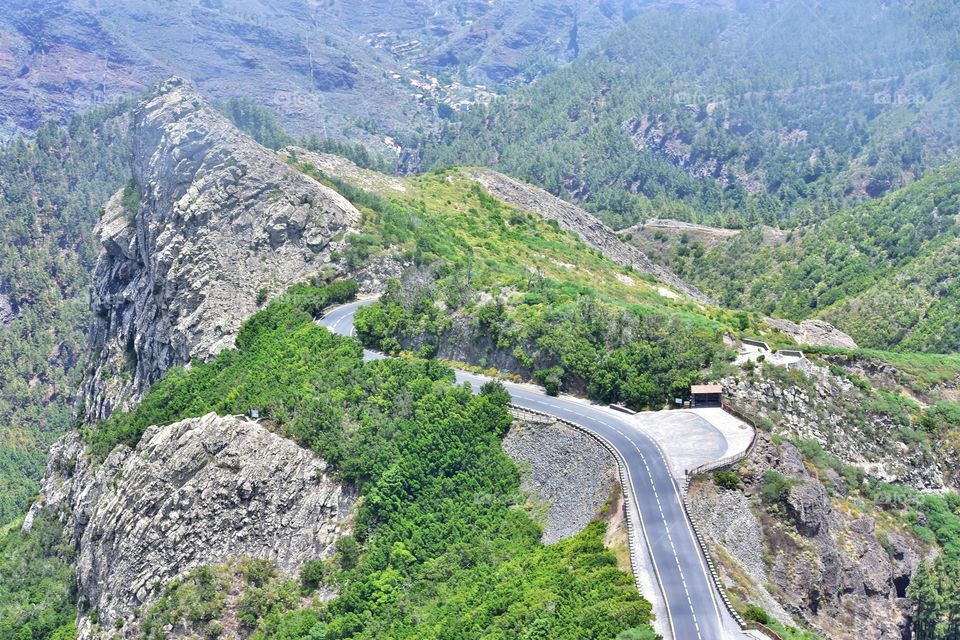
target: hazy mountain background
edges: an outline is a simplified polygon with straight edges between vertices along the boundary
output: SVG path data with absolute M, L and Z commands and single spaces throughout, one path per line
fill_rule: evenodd
M 242 96 L 271 109 L 291 131 L 382 143 L 382 135 L 398 135 L 434 125 L 440 105 L 459 108 L 525 82 L 566 63 L 598 44 L 608 32 L 627 22 L 646 1 L 628 0 L 597 2 L 582 0 L 517 2 L 474 0 L 344 2 L 339 0 L 13 0 L 0 15 L 0 117 L 6 137 L 18 130 L 33 130 L 45 118 L 63 119 L 114 97 L 138 93 L 169 74 L 182 75 L 215 100 Z
M 905 3 L 882 0 L 778 1 L 756 0 L 686 11 L 647 7 L 572 65 L 485 107 L 470 110 L 423 144 L 423 168 L 458 163 L 490 165 L 544 186 L 553 193 L 582 203 L 615 227 L 625 227 L 647 217 L 671 217 L 730 226 L 762 223 L 788 226 L 816 222 L 850 203 L 890 193 L 956 154 L 960 143 L 960 74 L 960 8 L 954 3 L 932 0 Z

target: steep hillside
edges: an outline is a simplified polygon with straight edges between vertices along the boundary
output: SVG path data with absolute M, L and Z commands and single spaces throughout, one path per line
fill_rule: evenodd
M 484 169 L 442 170 L 408 178 L 396 178 L 360 168 L 341 157 L 288 148 L 281 153 L 292 166 L 331 185 L 362 211 L 362 233 L 346 236 L 348 247 L 339 257 L 339 263 L 350 270 L 376 261 L 400 261 L 404 266 L 432 267 L 464 279 L 465 287 L 480 282 L 485 288 L 499 286 L 527 290 L 531 282 L 599 292 L 608 298 L 700 314 L 704 312 L 707 297 L 668 270 L 651 262 L 643 253 L 620 242 L 612 231 L 588 213 L 541 190 Z
M 960 230 L 960 164 L 955 162 L 933 171 L 921 180 L 893 194 L 831 216 L 819 224 L 798 228 L 772 242 L 765 230 L 752 228 L 711 247 L 694 240 L 674 246 L 667 263 L 728 306 L 750 308 L 793 319 L 823 317 L 851 335 L 859 346 L 913 351 L 952 352 L 960 348 L 956 320 L 958 262 L 958 234 Z
M 955 236 L 938 247 L 928 251 L 885 280 L 823 312 L 824 317 L 836 324 L 844 327 L 865 346 L 879 348 L 892 346 L 901 351 L 924 351 L 946 353 L 960 352 L 960 238 Z
M 82 371 L 87 330 L 91 320 L 87 300 L 96 250 L 91 233 L 105 198 L 125 182 L 129 174 L 126 159 L 129 150 L 125 104 L 75 118 L 69 127 L 45 126 L 39 131 L 35 142 L 15 142 L 0 149 L 0 326 L 0 487 L 0 527 L 19 515 L 36 493 L 48 446 L 70 426 L 76 388 Z
M 434 360 L 363 363 L 357 342 L 334 336 L 312 322 L 325 308 L 357 293 L 354 283 L 296 284 L 244 323 L 243 318 L 298 279 L 318 283 L 349 271 L 373 288 L 403 267 L 437 271 L 472 263 L 476 282 L 522 285 L 533 279 L 567 300 L 599 278 L 603 294 L 671 313 L 697 316 L 700 304 L 609 259 L 552 221 L 496 201 L 466 174 L 438 174 L 402 181 L 344 166 L 410 197 L 390 201 L 320 174 L 301 150 L 279 157 L 240 133 L 182 81 L 169 79 L 136 106 L 131 126 L 133 180 L 111 197 L 97 228 L 101 249 L 95 274 L 90 362 L 83 391 L 86 425 L 54 447 L 40 499 L 19 529 L 9 530 L 3 543 L 11 555 L 0 567 L 0 618 L 34 638 L 70 632 L 75 605 L 80 638 L 165 634 L 167 625 L 184 630 L 235 629 L 241 637 L 291 628 L 344 637 L 443 637 L 447 629 L 466 639 L 533 625 L 561 638 L 612 637 L 628 628 L 647 635 L 651 610 L 605 545 L 607 523 L 588 523 L 601 513 L 580 513 L 555 546 L 541 544 L 542 529 L 525 510 L 518 469 L 500 448 L 511 419 L 495 384 L 478 396 L 450 385 L 450 370 Z M 217 576 L 240 570 L 248 591 L 233 600 Z M 186 610 L 194 587 L 205 593 L 200 610 Z M 218 416 L 244 414 L 256 409 L 263 424 Z M 514 604 L 498 613 L 490 594 L 509 597 Z M 324 183 L 335 185 L 357 203 L 358 209 Z M 567 474 L 564 461 L 552 461 L 553 473 Z M 62 549 L 57 562 L 43 556 L 52 548 Z M 221 565 L 243 555 L 239 570 Z M 77 593 L 62 583 L 77 575 Z M 41 589 L 59 597 L 34 600 Z
M 731 225 L 755 222 L 792 224 L 821 218 L 846 202 L 884 194 L 916 178 L 957 151 L 960 114 L 955 69 L 960 53 L 957 37 L 960 15 L 954 3 L 930 0 L 910 4 L 853 0 L 816 4 L 756 0 L 687 12 L 648 8 L 574 64 L 492 104 L 463 114 L 423 146 L 424 167 L 465 163 L 492 166 L 585 205 L 616 228 L 628 226 L 648 217 L 666 217 Z
M 876 640 L 911 637 L 913 604 L 907 596 L 910 584 L 922 562 L 938 553 L 937 546 L 910 526 L 903 512 L 909 509 L 886 503 L 880 492 L 861 489 L 820 459 L 805 454 L 811 450 L 763 435 L 749 459 L 734 470 L 695 480 L 690 489 L 692 507 L 731 597 L 745 616 L 777 629 L 778 624 L 806 624 L 819 631 L 820 636 L 843 640 L 861 638 Z M 911 506 L 923 513 L 919 500 Z
M 64 548 L 76 547 L 80 638 L 163 637 L 170 632 L 290 637 L 415 638 L 477 638 L 535 625 L 560 638 L 611 637 L 628 628 L 647 633 L 651 610 L 603 543 L 605 523 L 597 522 L 552 547 L 540 543 L 541 529 L 522 508 L 518 467 L 501 451 L 501 440 L 511 423 L 502 388 L 490 384 L 478 395 L 452 384 L 452 371 L 432 360 L 363 362 L 360 345 L 317 326 L 313 316 L 356 292 L 356 283 L 338 282 L 326 287 L 297 285 L 243 325 L 235 348 L 223 351 L 211 361 L 171 370 L 135 409 L 83 430 L 84 443 L 69 437 L 51 461 L 42 500 L 29 515 L 23 531 L 9 533 L 7 545 L 29 559 L 33 535 L 50 535 L 51 516 L 66 522 Z M 21 623 L 35 638 L 48 637 L 46 622 L 63 621 L 71 600 L 42 600 L 31 619 L 20 605 L 42 581 L 29 568 L 15 580 L 5 560 L 0 566 L 2 624 Z M 234 586 L 222 579 L 224 561 L 241 562 L 243 581 Z M 212 415 L 241 414 L 257 408 L 264 422 Z

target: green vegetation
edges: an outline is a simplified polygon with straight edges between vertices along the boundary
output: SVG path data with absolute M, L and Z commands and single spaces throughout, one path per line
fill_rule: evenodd
M 606 402 L 621 402 L 635 407 L 658 406 L 686 393 L 704 369 L 726 357 L 720 343 L 723 328 L 751 323 L 749 316 L 696 305 L 687 299 L 666 297 L 646 279 L 607 260 L 571 234 L 495 199 L 457 171 L 441 171 L 408 181 L 407 195 L 387 198 L 332 179 L 295 160 L 296 165 L 337 189 L 364 213 L 364 233 L 350 236 L 342 259 L 354 267 L 385 253 L 398 254 L 416 267 L 402 283 L 393 283 L 380 303 L 365 308 L 357 314 L 357 331 L 366 344 L 394 353 L 404 348 L 443 352 L 443 340 L 477 342 L 475 365 L 485 367 L 495 360 L 502 370 L 537 379 L 552 392 L 564 390 L 584 393 Z
M 102 204 L 126 182 L 129 174 L 126 164 L 129 145 L 124 126 L 126 103 L 74 118 L 66 128 L 51 123 L 40 127 L 33 142 L 16 139 L 0 149 L 0 246 L 5 247 L 0 257 L 0 488 L 0 526 L 21 515 L 37 491 L 48 447 L 70 425 L 73 400 L 79 377 L 89 318 L 88 299 L 89 276 L 97 250 L 92 234 Z
M 132 413 L 117 412 L 105 422 L 85 428 L 83 434 L 93 455 L 102 461 L 119 443 L 134 447 L 147 427 L 214 411 L 220 414 L 244 414 L 256 408 L 262 417 L 276 420 L 285 425 L 290 433 L 321 452 L 333 463 L 341 458 L 342 432 L 320 397 L 330 393 L 337 397 L 335 385 L 343 383 L 343 378 L 314 376 L 314 372 L 329 369 L 332 375 L 338 366 L 351 366 L 350 357 L 359 353 L 359 347 L 350 341 L 339 341 L 325 331 L 312 331 L 310 323 L 325 307 L 352 299 L 358 288 L 354 281 L 342 281 L 320 288 L 305 284 L 295 285 L 284 297 L 283 303 L 271 304 L 244 324 L 236 340 L 237 348 L 207 363 L 195 362 L 190 369 L 176 368 L 168 372 Z
M 518 505 L 523 503 L 517 468 L 501 450 L 500 439 L 511 422 L 502 386 L 490 384 L 477 396 L 466 387 L 453 387 L 451 370 L 433 360 L 401 359 L 363 363 L 358 343 L 332 334 L 311 322 L 324 306 L 354 294 L 355 283 L 338 283 L 321 288 L 301 284 L 275 300 L 242 327 L 235 350 L 224 351 L 211 362 L 169 372 L 133 412 L 118 415 L 84 434 L 98 458 L 119 443 L 135 445 L 147 424 L 164 423 L 213 410 L 233 413 L 256 407 L 282 433 L 312 448 L 334 464 L 341 479 L 358 487 L 362 496 L 357 512 L 355 536 L 342 539 L 336 559 L 320 568 L 311 563 L 299 580 L 283 581 L 258 564 L 247 565 L 247 585 L 236 603 L 238 620 L 258 638 L 494 638 L 506 640 L 535 628 L 540 637 L 567 639 L 609 638 L 626 629 L 647 625 L 651 606 L 638 596 L 630 576 L 617 569 L 614 555 L 603 547 L 605 524 L 597 521 L 576 537 L 548 547 L 538 542 L 542 531 Z M 229 603 L 222 597 L 224 574 L 214 568 L 196 573 L 170 588 L 144 619 L 153 631 L 173 621 L 195 625 L 196 632 L 215 634 L 217 618 Z M 320 583 L 335 585 L 340 596 L 327 604 L 309 604 L 301 611 L 300 593 Z
M 324 583 L 325 569 L 324 565 L 320 560 L 313 559 L 307 561 L 300 570 L 300 579 L 301 591 L 305 594 L 311 593 L 320 587 Z
M 289 136 L 270 111 L 245 99 L 231 98 L 226 104 L 220 105 L 220 109 L 234 124 L 238 128 L 245 132 L 263 145 L 271 149 L 277 150 L 295 143 L 294 139 Z
M 853 350 L 824 347 L 815 347 L 805 346 L 804 351 L 809 354 L 821 354 L 828 357 L 829 361 L 839 361 L 850 359 L 868 364 L 885 363 L 892 365 L 898 371 L 897 383 L 905 390 L 917 394 L 927 396 L 939 387 L 949 387 L 960 378 L 960 354 L 932 354 L 912 352 L 892 352 L 869 349 L 857 349 Z
M 960 57 L 955 40 L 960 14 L 955 4 L 934 0 L 893 7 L 879 0 L 844 0 L 817 7 L 815 20 L 803 4 L 772 11 L 740 4 L 734 9 L 705 8 L 683 11 L 644 8 L 633 20 L 574 63 L 492 103 L 463 113 L 424 146 L 423 163 L 428 167 L 465 163 L 492 166 L 582 203 L 616 227 L 627 226 L 648 217 L 666 217 L 741 226 L 758 222 L 791 224 L 822 218 L 860 193 L 882 195 L 928 169 L 957 149 L 957 83 L 947 68 Z
M 763 609 L 756 605 L 751 604 L 746 607 L 744 614 L 744 618 L 749 621 L 757 622 L 776 632 L 779 636 L 785 640 L 819 640 L 821 637 L 813 633 L 790 626 L 785 625 L 770 615 Z
M 230 585 L 231 573 L 223 569 L 216 570 L 204 566 L 193 570 L 183 578 L 169 582 L 156 602 L 143 617 L 141 628 L 144 637 L 160 640 L 165 637 L 163 629 L 166 625 L 172 625 L 176 628 L 186 626 L 202 629 L 205 637 L 219 637 L 219 633 L 209 633 L 216 630 L 226 602 L 226 593 Z M 238 578 L 243 578 L 242 573 L 238 571 Z
M 952 640 L 960 636 L 960 495 L 950 494 L 944 496 L 925 496 L 921 499 L 920 510 L 926 521 L 915 525 L 922 537 L 935 540 L 944 553 L 933 562 L 922 564 L 910 584 L 907 594 L 915 601 L 914 636 L 917 640 Z
M 686 298 L 672 299 L 660 294 L 652 280 L 609 261 L 570 232 L 561 231 L 556 222 L 547 223 L 538 216 L 507 205 L 489 195 L 477 182 L 457 170 L 444 170 L 421 175 L 404 181 L 405 193 L 375 193 L 323 174 L 312 165 L 293 157 L 292 165 L 340 192 L 362 212 L 363 232 L 347 236 L 348 246 L 340 257 L 349 266 L 359 266 L 385 254 L 432 270 L 433 276 L 458 276 L 465 287 L 481 291 L 493 291 L 511 287 L 520 291 L 536 291 L 543 283 L 560 287 L 566 299 L 573 299 L 580 293 L 596 293 L 612 301 L 641 304 L 702 318 L 705 313 L 721 322 L 730 313 L 717 309 L 705 310 Z M 368 172 L 372 182 L 378 174 Z
M 766 506 L 772 510 L 785 514 L 787 507 L 787 500 L 790 490 L 795 483 L 777 471 L 773 470 L 767 470 L 763 475 L 761 487 L 761 499 Z
M 960 349 L 960 327 L 954 310 L 960 302 L 960 264 L 957 250 L 960 233 L 960 163 L 953 163 L 930 173 L 927 177 L 893 194 L 834 215 L 815 226 L 798 228 L 784 244 L 765 244 L 761 228 L 741 233 L 694 258 L 675 254 L 671 267 L 717 296 L 724 305 L 757 309 L 764 313 L 799 319 L 821 315 L 850 333 L 862 346 L 913 351 L 951 352 Z
M 735 472 L 727 470 L 728 471 L 720 471 L 713 474 L 713 479 L 715 484 L 722 489 L 733 490 L 738 489 L 741 483 L 740 478 Z
M 635 408 L 660 407 L 677 397 L 687 397 L 690 386 L 721 353 L 720 334 L 717 326 L 639 306 L 622 307 L 603 303 L 587 289 L 572 296 L 560 285 L 545 281 L 538 289 L 481 304 L 479 293 L 467 290 L 456 277 L 418 290 L 394 280 L 379 302 L 359 310 L 356 317 L 357 334 L 367 346 L 392 352 L 423 339 L 429 344 L 471 344 L 478 364 L 495 361 L 501 369 L 538 379 L 552 396 L 562 390 L 585 392 L 592 398 L 607 403 L 620 403 Z M 458 331 L 456 317 L 466 318 L 467 326 Z
M 884 373 L 875 386 L 871 381 L 849 373 L 838 364 L 829 364 L 830 373 L 808 375 L 798 370 L 791 371 L 765 363 L 762 367 L 745 375 L 748 382 L 762 381 L 774 385 L 785 394 L 803 394 L 809 399 L 808 414 L 843 426 L 843 432 L 836 433 L 824 428 L 818 436 L 828 448 L 841 438 L 849 438 L 863 446 L 879 446 L 886 452 L 899 451 L 916 470 L 938 467 L 948 484 L 955 482 L 955 461 L 960 453 L 960 421 L 956 421 L 955 403 L 935 399 L 943 392 L 939 387 L 930 387 L 912 374 L 899 373 L 900 381 L 888 379 L 890 368 L 879 368 Z M 844 478 L 850 490 L 866 491 L 875 481 L 861 469 L 827 462 L 831 458 L 816 441 L 807 440 L 796 443 L 804 455 L 824 468 L 830 468 Z M 821 351 L 834 353 L 826 363 L 837 362 L 845 366 L 870 368 L 875 365 L 885 365 L 885 361 L 861 356 L 849 356 L 845 352 L 830 349 Z M 783 409 L 776 399 L 769 397 L 753 409 L 762 417 L 760 427 L 781 419 Z M 909 354 L 910 362 L 937 361 L 937 357 L 929 354 Z M 932 373 L 926 380 L 936 380 L 950 368 L 943 364 L 939 373 Z M 909 392 L 926 399 L 927 407 L 910 397 Z M 950 393 L 951 385 L 946 385 L 946 394 Z M 850 387 L 843 378 L 854 384 Z
M 808 464 L 822 475 L 831 469 L 843 480 L 844 488 L 839 492 L 832 490 L 831 483 L 824 483 L 835 499 L 843 500 L 849 509 L 871 514 L 880 530 L 890 527 L 906 529 L 924 543 L 939 548 L 940 554 L 935 561 L 923 563 L 913 577 L 906 594 L 915 601 L 916 613 L 913 623 L 914 637 L 920 640 L 952 640 L 960 628 L 960 545 L 960 495 L 953 493 L 941 495 L 926 494 L 906 486 L 886 483 L 866 475 L 861 469 L 846 465 L 827 453 L 816 442 L 801 440 L 796 443 Z M 780 495 L 785 479 L 767 476 L 773 472 L 768 472 L 764 477 L 763 495 L 766 500 L 768 493 Z M 954 411 L 957 407 L 948 407 L 946 411 Z
M 15 640 L 74 640 L 76 633 L 74 622 L 76 611 L 75 574 L 73 562 L 75 550 L 63 541 L 62 526 L 47 514 L 41 512 L 34 521 L 30 532 L 20 532 L 20 520 L 0 530 L 0 637 Z

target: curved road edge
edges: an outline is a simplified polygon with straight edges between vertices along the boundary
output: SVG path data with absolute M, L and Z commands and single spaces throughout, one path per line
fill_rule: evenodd
M 620 472 L 625 498 L 632 568 L 639 590 L 650 599 L 661 594 L 668 625 L 656 624 L 660 633 L 678 640 L 722 640 L 728 638 L 742 639 L 748 637 L 720 602 L 721 597 L 707 567 L 704 552 L 689 519 L 680 487 L 659 444 L 614 410 L 577 399 L 548 396 L 537 387 L 500 380 L 510 394 L 513 408 L 551 417 L 589 434 L 614 453 Z M 346 336 L 354 336 L 353 319 L 357 309 L 376 300 L 372 297 L 329 309 L 317 323 L 335 333 Z M 467 383 L 475 390 L 492 378 L 454 369 L 457 383 Z M 659 594 L 640 587 L 644 559 L 648 560 L 653 571 Z M 364 360 L 385 359 L 383 354 L 364 349 Z M 643 536 L 643 544 L 635 537 Z M 641 558 L 643 548 L 647 558 Z M 626 494 L 632 492 L 632 501 Z

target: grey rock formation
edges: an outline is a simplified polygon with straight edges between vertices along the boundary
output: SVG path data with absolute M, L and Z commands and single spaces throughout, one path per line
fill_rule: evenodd
M 855 341 L 847 334 L 825 321 L 816 319 L 803 320 L 799 324 L 789 320 L 765 317 L 764 322 L 778 329 L 792 338 L 801 345 L 821 346 L 854 349 L 858 347 Z
M 40 509 L 45 509 L 57 514 L 65 526 L 65 538 L 71 544 L 78 544 L 83 528 L 89 519 L 90 508 L 97 500 L 101 487 L 95 483 L 95 474 L 89 460 L 83 455 L 84 445 L 77 431 L 70 431 L 51 446 L 41 487 L 40 497 L 31 507 L 24 521 L 23 530 L 29 530 Z
M 285 148 L 279 152 L 281 156 L 289 161 L 306 166 L 311 166 L 325 174 L 340 179 L 365 190 L 388 194 L 394 193 L 401 194 L 407 192 L 408 187 L 404 179 L 394 176 L 363 168 L 346 158 L 334 154 L 309 151 L 299 147 L 292 146 Z
M 598 517 L 618 482 L 617 463 L 607 450 L 591 437 L 563 424 L 550 421 L 543 423 L 517 421 L 503 440 L 503 449 L 525 472 L 522 478 L 522 489 L 533 494 L 548 505 L 542 540 L 546 545 L 577 534 Z
M 256 311 L 258 291 L 279 292 L 292 283 L 320 270 L 341 236 L 359 221 L 359 212 L 339 194 L 288 166 L 277 156 L 238 131 L 181 79 L 167 80 L 137 106 L 133 121 L 133 183 L 110 200 L 96 230 L 102 247 L 94 278 L 92 305 L 96 317 L 91 330 L 92 361 L 87 372 L 82 393 L 84 416 L 90 421 L 102 419 L 136 399 L 169 368 L 212 356 L 232 344 L 240 324 Z
M 636 247 L 626 244 L 607 226 L 582 209 L 550 194 L 542 189 L 526 184 L 497 172 L 486 169 L 470 169 L 466 174 L 478 181 L 488 192 L 500 199 L 519 208 L 536 213 L 547 220 L 555 220 L 561 228 L 572 231 L 588 245 L 600 251 L 609 259 L 619 264 L 632 267 L 641 273 L 650 275 L 698 301 L 709 302 L 708 297 L 693 286 L 685 282 L 667 268 L 654 263 Z
M 135 450 L 119 447 L 97 471 L 92 484 L 99 487 L 97 501 L 89 507 L 89 520 L 81 535 L 78 562 L 78 582 L 82 612 L 97 611 L 102 628 L 112 630 L 116 619 L 128 619 L 134 609 L 149 600 L 163 584 L 199 565 L 217 565 L 238 557 L 268 558 L 283 572 L 293 575 L 306 560 L 331 555 L 334 543 L 344 531 L 355 495 L 332 479 L 322 458 L 250 420 L 211 414 L 162 427 L 149 427 Z M 89 621 L 80 616 L 81 637 L 94 635 Z
M 9 296 L 9 292 L 0 289 L 0 324 L 4 324 L 16 319 L 17 315 L 12 302 Z
M 835 508 L 830 493 L 842 490 L 829 478 L 819 478 L 808 471 L 797 449 L 788 443 L 775 444 L 768 435 L 760 434 L 754 451 L 740 469 L 743 491 L 720 490 L 708 483 L 691 489 L 692 512 L 711 545 L 722 548 L 726 556 L 736 562 L 752 583 L 751 598 L 782 619 L 787 611 L 832 639 L 883 640 L 903 637 L 911 605 L 904 595 L 923 552 L 922 545 L 891 529 L 880 530 L 871 516 Z M 792 481 L 782 513 L 768 510 L 758 502 L 766 471 L 777 471 Z M 724 572 L 729 585 L 736 583 L 735 575 Z

